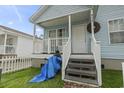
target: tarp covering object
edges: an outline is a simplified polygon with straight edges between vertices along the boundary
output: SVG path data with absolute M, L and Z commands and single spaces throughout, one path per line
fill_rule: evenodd
M 41 69 L 41 73 L 40 74 L 35 76 L 32 80 L 29 81 L 32 82 L 42 82 L 54 77 L 55 77 L 55 76 L 57 73 L 61 68 L 61 64 L 62 60 L 61 57 L 57 56 L 54 55 L 54 56 L 49 57 L 47 61 L 48 61 L 46 64 L 45 63 Z

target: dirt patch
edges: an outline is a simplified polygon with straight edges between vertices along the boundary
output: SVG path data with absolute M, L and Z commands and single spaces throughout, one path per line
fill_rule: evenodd
M 86 84 L 80 84 L 69 82 L 64 82 L 64 88 L 94 88 L 96 87 L 92 86 Z

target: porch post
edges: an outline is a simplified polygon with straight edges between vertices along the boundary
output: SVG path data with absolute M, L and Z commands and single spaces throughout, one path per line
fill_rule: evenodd
M 51 51 L 50 52 L 51 48 L 50 43 L 51 45 L 50 40 L 48 37 L 48 51 L 47 51 L 49 55 Z
M 36 28 L 36 24 L 34 24 L 33 33 L 33 53 L 35 53 L 35 40 Z
M 71 15 L 69 15 L 68 18 L 68 22 L 69 34 L 69 38 L 71 42 Z M 71 46 L 70 47 L 71 49 Z
M 94 34 L 94 22 L 93 18 L 94 20 L 93 15 L 93 10 L 92 8 L 90 12 L 91 12 L 90 16 L 91 14 L 91 25 L 92 37 L 94 38 L 95 37 Z
M 7 36 L 7 32 L 5 32 L 4 44 L 4 55 L 6 52 L 6 48 Z

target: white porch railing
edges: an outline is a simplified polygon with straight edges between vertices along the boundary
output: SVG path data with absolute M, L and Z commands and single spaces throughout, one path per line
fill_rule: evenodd
M 91 43 L 91 51 L 93 54 L 94 58 L 97 71 L 97 75 L 98 85 L 101 86 L 102 85 L 102 81 L 101 68 L 101 55 L 100 42 L 99 41 L 95 41 L 97 40 L 93 37 L 92 36 Z
M 31 58 L 20 58 L 16 56 L 4 56 L 4 58 L 3 56 L 1 60 L 0 58 L 0 68 L 2 68 L 2 73 L 5 73 L 17 71 L 27 68 L 31 67 L 32 66 L 31 62 Z
M 43 52 L 52 53 L 56 53 L 54 52 L 58 49 L 61 53 L 63 49 L 63 47 L 66 43 L 68 39 L 69 38 L 52 38 L 48 39 L 44 39 L 43 41 L 44 47 Z
M 63 51 L 62 62 L 63 60 L 62 65 L 62 80 L 64 80 L 65 74 L 65 70 L 69 60 L 71 53 L 71 39 L 69 37 L 67 44 L 64 46 Z
M 5 45 L 0 45 L 0 54 L 12 54 L 16 53 L 16 46 L 14 45 L 9 45 L 3 46 Z M 4 50 L 5 48 L 5 52 Z

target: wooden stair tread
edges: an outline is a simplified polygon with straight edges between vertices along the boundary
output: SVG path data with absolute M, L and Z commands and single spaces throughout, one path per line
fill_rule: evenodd
M 71 54 L 70 57 L 70 58 L 83 59 L 93 59 L 93 55 L 91 54 L 83 55 L 77 54 L 79 55 L 75 54 Z
M 95 64 L 90 64 L 84 63 L 86 64 L 80 63 L 73 63 L 72 62 L 68 63 L 69 66 L 76 67 L 95 67 Z
M 69 58 L 69 63 L 82 63 L 93 64 L 94 62 L 94 60 L 90 59 L 79 59 L 71 58 L 70 60 Z
M 83 59 L 79 58 L 81 59 L 77 58 L 78 59 L 74 58 L 70 58 L 69 60 L 73 60 L 82 61 L 94 61 L 94 59 Z
M 94 55 L 91 53 L 71 53 L 71 55 Z
M 68 72 L 66 73 L 72 73 L 85 75 L 92 75 L 90 74 L 95 75 L 96 75 L 96 71 L 92 71 L 80 70 L 68 68 L 66 71 Z
M 97 83 L 98 85 L 97 80 L 95 80 L 84 78 L 76 77 L 65 75 L 65 79 L 75 81 L 84 83 L 93 84 L 97 85 Z

